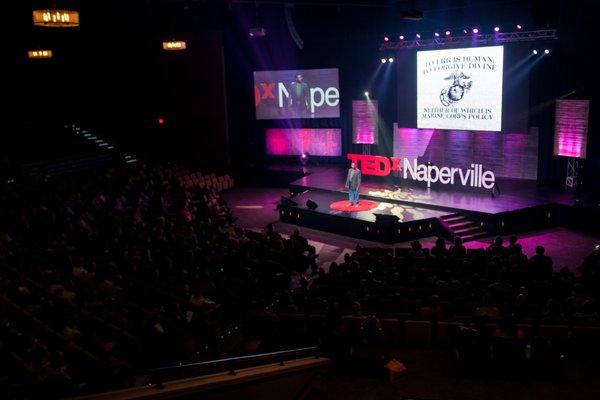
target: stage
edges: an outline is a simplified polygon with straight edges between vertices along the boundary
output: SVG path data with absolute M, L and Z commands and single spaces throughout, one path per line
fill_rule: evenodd
M 391 243 L 422 237 L 437 235 L 451 238 L 457 235 L 468 241 L 495 234 L 517 232 L 525 229 L 542 228 L 556 223 L 559 208 L 574 205 L 577 199 L 572 193 L 560 188 L 551 189 L 538 186 L 537 181 L 502 179 L 497 181 L 500 193 L 493 196 L 490 191 L 460 189 L 446 185 L 438 185 L 430 188 L 396 177 L 373 177 L 364 175 L 360 189 L 361 202 L 358 210 L 347 206 L 348 193 L 344 187 L 347 170 L 342 166 L 305 167 L 303 177 L 290 183 L 289 188 L 295 205 L 291 203 L 280 205 L 280 219 L 285 222 L 353 237 Z M 317 205 L 316 209 L 311 209 L 306 205 L 309 199 Z

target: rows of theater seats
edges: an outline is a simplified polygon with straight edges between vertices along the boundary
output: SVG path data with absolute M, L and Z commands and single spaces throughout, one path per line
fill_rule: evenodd
M 458 338 L 461 330 L 473 326 L 471 322 L 410 320 L 410 314 L 384 315 L 379 320 L 382 336 L 392 346 L 452 346 Z M 516 324 L 516 330 L 513 335 L 507 334 L 499 323 L 485 323 L 485 335 L 491 338 L 498 337 L 508 338 L 512 337 L 517 340 L 523 340 L 546 339 L 559 341 L 563 344 L 576 347 L 583 350 L 600 350 L 600 326 L 577 326 L 522 323 Z M 282 332 L 292 338 L 317 341 L 324 333 L 326 329 L 326 314 L 279 314 Z M 365 316 L 346 315 L 341 318 L 340 331 L 342 336 L 352 337 L 361 335 Z
M 219 175 L 212 173 L 204 175 L 200 172 L 181 172 L 178 179 L 182 186 L 187 189 L 200 188 L 214 189 L 219 192 L 230 189 L 234 187 L 234 179 L 229 174 Z

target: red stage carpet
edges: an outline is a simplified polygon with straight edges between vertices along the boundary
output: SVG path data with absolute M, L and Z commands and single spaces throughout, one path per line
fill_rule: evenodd
M 368 211 L 376 208 L 379 204 L 379 202 L 368 200 L 359 200 L 358 206 L 352 206 L 348 200 L 344 200 L 340 201 L 337 201 L 330 204 L 330 207 L 332 210 L 344 212 L 353 212 Z

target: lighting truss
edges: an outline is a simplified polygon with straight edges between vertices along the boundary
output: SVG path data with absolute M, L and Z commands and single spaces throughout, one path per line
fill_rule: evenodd
M 383 42 L 380 46 L 380 51 L 395 50 L 402 50 L 418 48 L 437 47 L 452 47 L 456 45 L 492 44 L 518 42 L 525 42 L 541 40 L 551 40 L 558 39 L 558 31 L 555 29 L 543 29 L 545 30 L 505 32 L 498 32 L 487 34 L 470 34 L 453 36 L 437 37 L 429 39 L 401 40 Z

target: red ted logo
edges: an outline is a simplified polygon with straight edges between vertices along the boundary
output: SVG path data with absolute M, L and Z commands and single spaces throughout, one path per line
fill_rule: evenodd
M 347 157 L 352 162 L 356 163 L 357 167 L 360 168 L 362 174 L 378 176 L 387 176 L 393 171 L 398 171 L 402 170 L 400 163 L 402 159 L 397 157 L 391 157 L 357 154 L 348 154 Z

